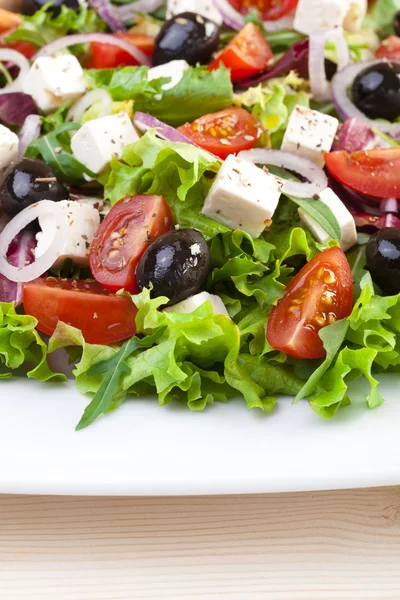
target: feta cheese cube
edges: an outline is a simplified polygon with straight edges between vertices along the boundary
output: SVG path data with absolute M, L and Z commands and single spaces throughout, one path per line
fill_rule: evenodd
M 302 106 L 296 105 L 290 116 L 286 131 L 282 142 L 281 149 L 282 150 L 296 154 L 311 160 L 321 167 L 324 165 L 324 153 L 330 151 L 339 123 L 336 118 Z
M 293 27 L 296 31 L 308 35 L 320 29 L 328 29 L 338 27 L 342 27 L 345 18 L 350 8 L 350 4 L 351 0 L 299 0 L 295 14 Z
M 214 4 L 213 0 L 168 0 L 167 5 L 167 11 L 166 15 L 168 20 L 175 15 L 185 12 L 193 12 L 210 19 L 219 25 L 222 25 L 223 21 L 221 14 Z
M 96 119 L 87 122 L 75 133 L 71 140 L 71 148 L 75 157 L 92 172 L 99 173 L 109 164 L 113 156 L 120 157 L 125 146 L 138 140 L 139 137 L 128 115 L 123 111 L 117 114 Z
M 71 55 L 62 55 L 60 56 L 49 56 L 41 57 L 35 60 L 22 83 L 22 88 L 23 92 L 31 95 L 39 108 L 42 112 L 47 113 L 56 109 L 64 102 L 68 100 L 74 100 L 86 92 L 86 87 L 83 69 L 75 56 Z
M 5 172 L 6 172 L 10 165 L 18 160 L 19 139 L 18 136 L 5 126 L 0 125 L 0 183 L 3 181 Z
M 247 232 L 254 238 L 258 238 L 270 222 L 278 203 L 281 193 L 282 182 L 274 176 L 266 172 L 249 161 L 230 155 L 223 164 L 206 198 L 202 211 L 204 215 L 233 229 L 241 229 Z
M 189 67 L 189 64 L 184 60 L 174 60 L 167 63 L 149 69 L 148 74 L 148 80 L 150 81 L 156 79 L 169 77 L 171 80 L 170 82 L 166 83 L 161 86 L 163 90 L 167 90 L 173 88 L 179 83 L 183 76 L 185 72 Z
M 323 192 L 319 194 L 320 201 L 327 205 L 335 216 L 341 228 L 342 233 L 339 242 L 343 251 L 346 251 L 357 243 L 357 234 L 355 222 L 352 215 L 340 199 L 330 188 L 326 188 Z M 303 224 L 309 229 L 315 239 L 319 242 L 325 244 L 332 239 L 329 235 L 314 218 L 310 217 L 303 209 L 299 208 L 298 211 Z
M 75 263 L 82 266 L 89 266 L 89 247 L 95 235 L 100 224 L 100 218 L 99 211 L 92 207 L 75 201 L 64 200 L 57 203 L 64 210 L 68 225 L 68 230 L 66 242 L 61 254 L 53 266 L 56 267 L 61 266 L 66 259 L 70 259 Z M 37 245 L 35 252 L 36 259 L 44 255 L 54 237 L 57 233 L 54 218 L 50 215 L 46 215 L 39 218 L 39 225 L 42 231 L 36 235 Z
M 349 9 L 344 19 L 343 23 L 343 27 L 346 31 L 353 32 L 357 32 L 361 29 L 362 23 L 366 15 L 368 7 L 368 0 L 351 0 Z
M 178 313 L 183 313 L 187 314 L 192 312 L 208 300 L 212 301 L 211 302 L 214 314 L 223 314 L 229 316 L 226 308 L 219 296 L 211 294 L 207 292 L 201 292 L 186 299 L 172 306 L 165 308 L 163 312 Z

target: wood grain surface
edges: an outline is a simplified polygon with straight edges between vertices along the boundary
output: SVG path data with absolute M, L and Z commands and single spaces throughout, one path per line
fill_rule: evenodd
M 0 600 L 137 600 L 186 599 L 273 600 L 400 599 L 400 487 L 365 490 L 250 496 L 171 498 L 101 498 L 0 496 Z

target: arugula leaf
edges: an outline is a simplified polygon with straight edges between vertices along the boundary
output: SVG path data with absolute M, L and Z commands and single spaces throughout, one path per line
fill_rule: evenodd
M 69 33 L 77 33 L 100 32 L 105 31 L 106 26 L 103 20 L 99 18 L 93 10 L 84 5 L 81 6 L 78 12 L 62 3 L 60 13 L 55 18 L 50 10 L 51 3 L 49 2 L 31 16 L 22 15 L 22 21 L 18 28 L 5 38 L 7 42 L 13 42 L 22 41 L 31 43 L 39 48 L 56 39 L 64 36 Z
M 215 112 L 231 106 L 233 94 L 229 70 L 222 66 L 218 70 L 210 71 L 205 67 L 190 67 L 176 86 L 167 90 L 162 89 L 163 84 L 167 82 L 168 78 L 162 78 L 148 81 L 147 77 L 148 67 L 125 67 L 113 70 L 91 70 L 86 72 L 89 85 L 94 88 L 105 88 L 115 101 L 133 100 L 135 111 L 146 112 L 173 126 L 177 126 L 197 118 L 205 114 Z
M 75 429 L 78 430 L 83 429 L 92 423 L 97 417 L 106 412 L 112 404 L 119 381 L 122 374 L 130 371 L 126 363 L 127 358 L 140 348 L 150 348 L 163 334 L 165 329 L 161 328 L 155 332 L 152 336 L 148 336 L 144 339 L 140 339 L 135 336 L 123 344 L 118 353 L 106 360 L 93 365 L 88 372 L 88 376 L 104 373 L 104 377 L 102 382 L 91 403 L 87 406 L 81 419 Z
M 27 315 L 21 315 L 16 313 L 14 303 L 0 302 L 0 365 L 7 369 L 6 371 L 2 370 L 1 377 L 9 377 L 11 374 L 11 370 L 17 369 L 25 363 L 30 364 L 34 367 L 28 371 L 27 376 L 42 381 L 65 381 L 66 377 L 61 374 L 52 372 L 47 363 L 47 348 L 36 329 L 37 321 L 34 317 Z
M 335 216 L 329 207 L 319 200 L 311 198 L 309 199 L 299 198 L 285 194 L 298 206 L 318 223 L 328 234 L 333 240 L 340 240 L 342 235 L 340 226 Z
M 25 154 L 28 158 L 36 158 L 41 157 L 57 174 L 63 180 L 72 184 L 81 184 L 84 180 L 84 173 L 92 178 L 97 176 L 89 170 L 72 155 L 70 147 L 70 141 L 69 132 L 77 130 L 80 126 L 75 123 L 64 123 L 45 135 L 30 143 Z

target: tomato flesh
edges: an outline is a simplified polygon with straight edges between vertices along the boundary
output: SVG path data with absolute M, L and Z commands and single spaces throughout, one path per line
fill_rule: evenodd
M 349 153 L 346 151 L 336 151 L 325 154 L 325 162 L 328 169 L 335 179 L 355 190 L 361 193 L 375 197 L 383 198 L 400 197 L 400 147 L 394 147 Z
M 22 18 L 20 14 L 6 10 L 7 9 L 0 8 L 0 35 L 16 28 L 21 24 Z
M 98 283 L 91 280 L 76 280 L 51 277 L 34 280 L 23 285 L 23 303 L 25 312 L 38 320 L 37 330 L 52 336 L 59 320 L 81 330 L 86 342 L 96 344 L 107 344 L 119 341 L 130 337 L 136 333 L 135 318 L 138 311 L 129 296 L 117 296 L 111 293 Z
M 293 12 L 297 5 L 298 0 L 228 0 L 230 5 L 238 11 L 245 15 L 254 10 L 256 10 L 260 19 L 264 21 L 271 20 L 277 20 Z
M 100 226 L 89 250 L 90 268 L 95 279 L 110 291 L 115 292 L 123 288 L 132 293 L 138 292 L 135 276 L 136 267 L 141 257 L 151 242 L 171 229 L 172 223 L 172 216 L 169 208 L 163 197 L 155 196 L 139 195 L 141 196 L 128 197 L 120 201 L 113 207 Z
M 229 108 L 222 111 L 203 116 L 191 123 L 187 123 L 179 127 L 178 130 L 198 145 L 219 157 L 224 159 L 229 155 L 240 151 L 253 148 L 257 143 L 262 132 L 255 119 L 252 115 L 242 108 Z
M 378 48 L 376 52 L 376 58 L 385 58 L 395 60 L 400 60 L 400 37 L 394 36 L 390 36 L 383 40 L 381 44 Z
M 217 69 L 222 64 L 231 70 L 231 78 L 233 82 L 252 76 L 266 69 L 270 63 L 273 56 L 272 50 L 262 34 L 258 26 L 253 23 L 247 23 L 245 26 L 225 48 L 219 53 L 215 59 L 209 66 L 210 70 Z
M 333 323 L 350 315 L 353 304 L 353 285 L 351 269 L 344 253 L 340 248 L 335 247 L 326 250 L 314 257 L 293 279 L 287 287 L 285 294 L 272 310 L 267 326 L 267 339 L 270 345 L 276 349 L 295 357 L 307 359 L 315 359 L 323 357 L 326 353 L 322 341 L 317 334 L 321 328 Z
M 0 48 L 9 48 L 17 51 L 24 55 L 27 58 L 31 58 L 35 54 L 37 50 L 35 46 L 29 42 L 19 41 L 15 41 L 17 42 L 3 43 L 0 42 Z
M 116 68 L 120 66 L 134 66 L 140 64 L 129 53 L 118 47 L 113 45 L 96 42 L 91 42 L 91 48 L 92 54 L 87 63 L 85 68 L 95 68 L 99 69 L 110 68 Z M 148 56 L 152 55 L 155 37 L 143 34 L 117 33 L 116 36 L 134 45 Z

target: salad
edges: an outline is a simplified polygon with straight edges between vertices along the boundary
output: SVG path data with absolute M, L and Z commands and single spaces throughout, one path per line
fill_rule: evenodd
M 177 400 L 197 411 L 240 394 L 249 407 L 271 412 L 282 394 L 304 402 L 326 420 L 351 403 L 351 381 L 361 377 L 369 383 L 366 406 L 373 409 L 383 402 L 376 376 L 400 368 L 400 0 L 167 0 L 88 0 L 28 0 L 22 14 L 0 10 L 0 377 L 9 377 L 15 370 L 43 382 L 65 382 L 66 376 L 51 369 L 51 354 L 62 347 L 68 352 L 79 392 L 92 395 L 77 428 L 81 430 L 128 399 L 157 394 L 160 406 Z

